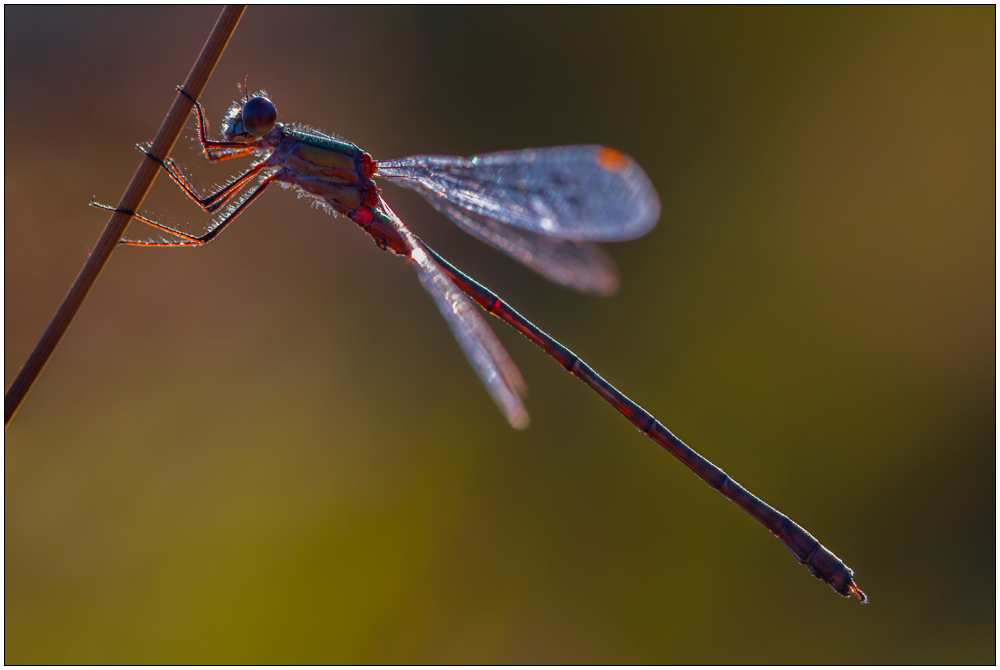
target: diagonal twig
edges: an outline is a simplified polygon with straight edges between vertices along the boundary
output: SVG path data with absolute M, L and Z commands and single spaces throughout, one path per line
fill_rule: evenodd
M 30 356 L 5 394 L 5 429 L 49 359 L 124 233 L 131 218 L 127 212 L 136 212 L 149 191 L 160 169 L 158 162 L 146 157 L 142 161 L 106 227 L 84 266 Z M 178 92 L 174 102 L 157 133 L 150 150 L 152 156 L 164 158 L 169 154 L 183 129 L 193 106 L 192 99 L 199 98 L 246 9 L 246 5 L 231 5 L 224 8 L 182 88 L 190 97 Z

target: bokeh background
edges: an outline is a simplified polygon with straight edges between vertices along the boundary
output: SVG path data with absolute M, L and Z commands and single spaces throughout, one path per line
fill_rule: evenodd
M 797 565 L 778 541 L 638 432 L 604 402 L 499 321 L 492 322 L 531 385 L 529 430 L 511 431 L 484 391 L 412 271 L 345 220 L 328 217 L 283 191 L 269 192 L 215 243 L 200 250 L 119 249 L 5 436 L 5 663 L 995 663 L 995 8 L 250 8 L 203 97 L 215 128 L 242 79 L 269 90 L 283 117 L 344 135 L 380 159 L 420 153 L 458 154 L 575 143 L 606 143 L 638 159 L 664 202 L 661 225 L 644 240 L 609 247 L 621 266 L 624 287 L 613 299 L 581 296 L 555 286 L 461 233 L 417 196 L 387 184 L 386 197 L 419 235 L 557 337 L 738 481 L 809 529 L 853 568 L 873 603 L 843 600 Z M 4 383 L 11 383 L 108 220 L 87 201 L 117 202 L 140 160 L 132 144 L 152 137 L 218 15 L 218 8 L 7 8 L 5 16 Z M 198 224 L 207 218 L 161 176 L 145 207 L 165 219 Z M 190 126 L 173 154 L 205 186 L 240 169 L 203 164 Z

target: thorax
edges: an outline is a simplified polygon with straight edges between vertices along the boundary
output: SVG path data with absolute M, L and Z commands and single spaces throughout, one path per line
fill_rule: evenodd
M 271 165 L 280 168 L 274 180 L 295 185 L 307 194 L 320 198 L 342 214 L 350 216 L 351 212 L 360 207 L 370 206 L 377 200 L 378 190 L 372 181 L 376 166 L 371 156 L 350 142 L 300 130 L 281 128 L 279 137 L 273 138 L 277 145 L 266 161 Z

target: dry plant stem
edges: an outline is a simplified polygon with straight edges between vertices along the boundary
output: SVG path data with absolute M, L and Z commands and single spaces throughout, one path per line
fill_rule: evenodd
M 25 364 L 5 394 L 5 429 L 49 359 L 124 233 L 132 215 L 119 211 L 114 213 L 80 273 Z M 198 58 L 183 85 L 190 98 L 179 91 L 153 142 L 150 151 L 153 156 L 164 158 L 169 154 L 183 129 L 193 106 L 192 99 L 199 98 L 246 9 L 246 5 L 231 5 L 224 8 Z M 145 156 L 118 205 L 119 210 L 134 212 L 139 208 L 160 170 L 159 163 Z

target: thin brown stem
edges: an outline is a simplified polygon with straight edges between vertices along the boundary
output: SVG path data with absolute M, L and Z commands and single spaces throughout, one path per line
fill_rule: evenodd
M 51 356 L 123 235 L 132 217 L 127 212 L 134 212 L 139 208 L 160 170 L 160 163 L 146 156 L 142 161 L 106 227 L 84 266 L 30 356 L 5 394 L 5 429 Z M 149 151 L 151 155 L 162 159 L 168 156 L 184 127 L 193 105 L 192 99 L 199 99 L 237 26 L 245 10 L 246 5 L 231 5 L 224 8 L 183 86 L 186 95 L 179 91 L 172 106 L 161 125 Z

